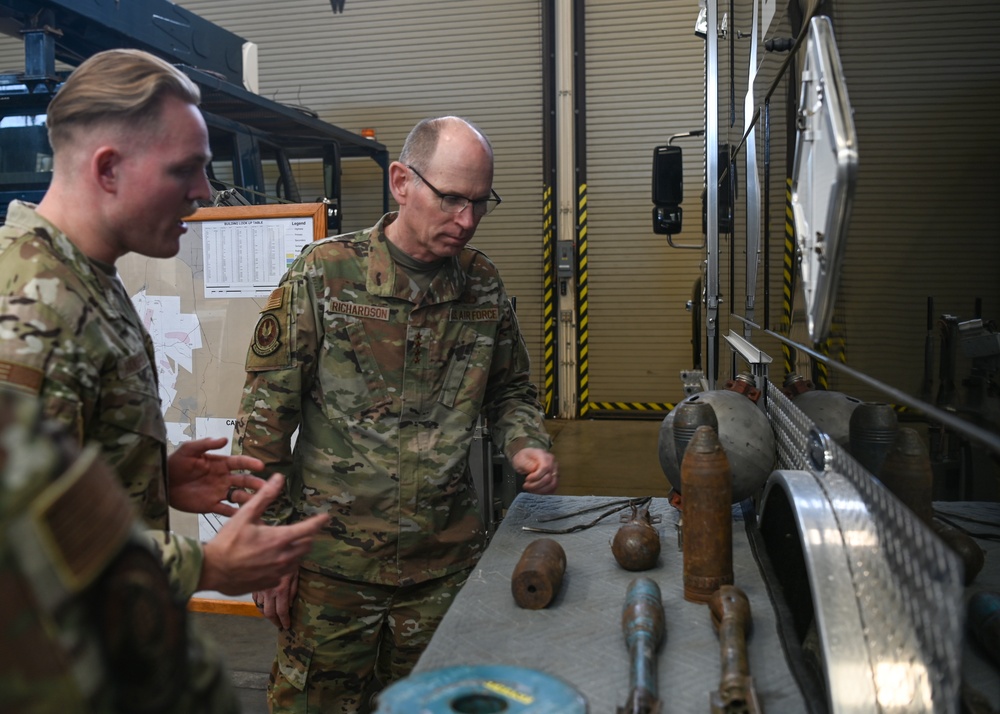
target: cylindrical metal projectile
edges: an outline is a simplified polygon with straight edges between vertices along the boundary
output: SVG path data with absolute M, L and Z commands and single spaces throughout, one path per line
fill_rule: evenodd
M 511 585 L 513 597 L 519 606 L 526 609 L 541 609 L 549 605 L 558 593 L 562 582 L 566 567 L 566 557 L 563 548 L 554 539 L 542 538 L 531 542 L 525 549 L 512 574 Z
M 950 549 L 958 555 L 963 564 L 964 578 L 964 583 L 967 587 L 972 583 L 985 564 L 985 554 L 974 538 L 967 533 L 937 518 L 932 518 L 931 525 L 932 529 Z
M 898 419 L 890 404 L 866 402 L 858 405 L 851 414 L 849 428 L 850 454 L 872 475 L 877 477 L 884 461 L 893 445 L 898 428 Z
M 750 675 L 748 653 L 746 643 L 751 627 L 750 601 L 742 590 L 734 586 L 725 585 L 715 592 L 709 602 L 709 607 L 713 624 L 718 633 L 720 645 L 721 676 L 719 689 L 710 694 L 711 712 L 745 712 L 749 714 L 757 714 L 760 710 L 753 681 Z
M 627 589 L 621 620 L 626 645 L 630 654 L 630 689 L 628 701 L 624 707 L 619 707 L 617 711 L 622 714 L 633 714 L 637 712 L 660 712 L 660 704 L 658 694 L 656 653 L 664 638 L 666 629 L 661 593 L 658 584 L 647 577 L 640 577 L 631 581 Z
M 884 486 L 888 489 L 921 520 L 930 526 L 933 515 L 932 497 L 933 485 L 933 473 L 927 448 L 923 441 L 914 429 L 907 427 L 900 427 L 893 444 L 877 476 Z
M 683 462 L 684 453 L 697 428 L 701 426 L 709 426 L 718 433 L 718 420 L 714 409 L 709 403 L 701 401 L 687 401 L 676 406 L 676 412 L 672 427 L 678 468 Z
M 686 600 L 706 603 L 720 586 L 733 583 L 731 498 L 732 490 L 732 474 L 728 460 L 712 427 L 702 426 L 697 429 L 687 448 L 681 470 L 682 492 L 684 496 L 683 541 L 683 560 L 684 596 Z

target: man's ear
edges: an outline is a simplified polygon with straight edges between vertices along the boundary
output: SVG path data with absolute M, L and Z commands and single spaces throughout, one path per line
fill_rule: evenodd
M 94 180 L 105 192 L 116 193 L 119 187 L 122 156 L 118 150 L 109 146 L 101 146 L 91 155 L 90 167 Z
M 393 161 L 389 167 L 389 188 L 394 198 L 399 205 L 405 205 L 408 192 L 412 184 L 412 178 L 410 170 L 403 164 L 397 161 Z

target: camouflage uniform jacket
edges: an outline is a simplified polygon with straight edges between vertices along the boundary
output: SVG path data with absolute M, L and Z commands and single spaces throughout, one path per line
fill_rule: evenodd
M 161 565 L 161 555 L 138 526 L 133 507 L 113 472 L 102 462 L 97 443 L 82 450 L 54 423 L 42 421 L 39 400 L 0 385 L 0 598 L 0 710 L 8 714 L 117 714 L 123 712 L 159 712 L 163 714 L 220 714 L 239 711 L 238 701 L 214 646 L 197 633 L 181 599 L 176 598 Z
M 41 397 L 46 417 L 64 424 L 80 443 L 98 442 L 105 460 L 118 474 L 137 511 L 151 528 L 157 529 L 172 582 L 180 594 L 188 597 L 196 590 L 204 557 L 199 543 L 167 533 L 166 458 L 166 432 L 160 406 L 152 343 L 120 281 L 95 266 L 61 231 L 36 214 L 32 205 L 16 201 L 10 204 L 6 225 L 0 229 L 0 381 Z
M 442 576 L 473 564 L 484 546 L 484 532 L 473 486 L 465 468 L 478 414 L 486 414 L 493 437 L 509 457 L 522 448 L 551 446 L 529 372 L 529 358 L 509 301 L 495 266 L 480 252 L 470 248 L 444 263 L 424 293 L 391 258 L 383 229 L 396 215 L 388 214 L 373 228 L 307 245 L 263 309 L 247 358 L 247 378 L 235 440 L 238 451 L 264 460 L 268 470 L 288 475 L 287 500 L 276 509 L 276 521 L 295 520 L 307 514 L 329 512 L 331 520 L 302 566 L 332 576 L 373 583 L 404 585 Z M 293 453 L 289 437 L 299 428 Z

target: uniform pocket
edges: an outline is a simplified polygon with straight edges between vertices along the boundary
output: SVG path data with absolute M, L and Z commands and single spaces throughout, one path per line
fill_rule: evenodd
M 348 318 L 337 318 L 328 328 L 324 337 L 317 373 L 317 379 L 323 394 L 318 395 L 328 418 L 355 416 L 386 403 L 389 399 L 381 371 L 375 357 L 362 321 Z
M 449 364 L 438 401 L 446 406 L 475 417 L 480 412 L 492 361 L 493 348 L 495 341 L 493 336 L 480 333 L 469 325 L 463 325 L 460 334 L 453 347 L 448 359 Z
M 276 662 L 279 673 L 291 686 L 300 691 L 304 691 L 306 685 L 313 652 L 313 648 L 293 637 L 285 630 L 280 630 L 279 635 Z
M 154 376 L 146 353 L 142 352 L 120 359 L 113 375 L 105 375 L 101 389 L 100 405 L 98 410 L 99 420 L 105 428 L 110 427 L 121 432 L 138 434 L 152 438 L 161 443 L 166 443 L 166 432 L 160 409 L 160 400 Z M 117 443 L 101 438 L 102 443 Z

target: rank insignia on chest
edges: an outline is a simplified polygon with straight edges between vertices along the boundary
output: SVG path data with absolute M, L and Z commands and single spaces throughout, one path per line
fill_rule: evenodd
M 281 327 L 276 317 L 272 314 L 264 314 L 259 320 L 255 329 L 253 338 L 252 349 L 255 354 L 260 357 L 264 357 L 269 355 L 276 351 L 281 345 Z

